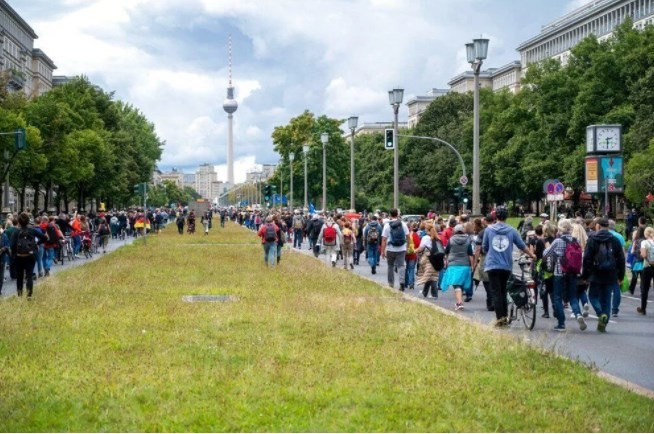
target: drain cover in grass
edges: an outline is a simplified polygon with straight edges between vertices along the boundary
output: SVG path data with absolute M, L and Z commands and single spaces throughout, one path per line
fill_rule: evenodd
M 234 297 L 227 295 L 189 295 L 187 296 L 183 296 L 182 299 L 183 301 L 191 303 L 202 302 L 228 302 L 237 301 L 236 297 Z

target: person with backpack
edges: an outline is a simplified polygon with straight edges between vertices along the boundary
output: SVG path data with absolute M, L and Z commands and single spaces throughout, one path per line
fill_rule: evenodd
M 543 257 L 552 259 L 554 265 L 553 305 L 554 315 L 558 322 L 554 329 L 556 331 L 565 331 L 565 314 L 563 306 L 563 298 L 567 299 L 581 330 L 586 330 L 587 326 L 584 318 L 588 316 L 588 304 L 584 305 L 584 311 L 582 315 L 577 297 L 577 276 L 581 273 L 582 259 L 582 249 L 578 240 L 571 235 L 572 229 L 572 222 L 566 218 L 558 221 L 558 231 L 559 235 L 548 248 L 544 250 Z
M 405 291 L 405 259 L 409 238 L 409 231 L 407 225 L 400 219 L 398 210 L 394 208 L 390 210 L 391 219 L 383 227 L 382 234 L 381 257 L 387 259 L 388 270 L 387 275 L 388 284 L 392 289 L 394 287 L 395 267 L 399 275 L 399 287 L 400 291 Z
M 272 215 L 268 215 L 266 218 L 265 224 L 261 225 L 258 232 L 258 236 L 262 239 L 262 244 L 264 252 L 264 264 L 270 267 L 274 267 L 277 261 L 276 260 L 277 246 L 279 227 L 274 224 Z
M 366 250 L 366 254 L 367 260 L 371 268 L 371 273 L 376 275 L 376 268 L 379 264 L 379 247 L 382 230 L 382 228 L 378 221 L 377 215 L 373 215 L 371 220 L 364 229 L 363 238 Z
M 185 219 L 182 213 L 180 212 L 179 212 L 176 218 L 176 223 L 178 230 L 179 235 L 183 235 L 184 231 Z
M 422 237 L 418 247 L 415 252 L 420 255 L 419 265 L 416 284 L 423 287 L 422 294 L 425 299 L 431 293 L 432 298 L 438 298 L 438 288 L 439 274 L 444 266 L 445 249 L 441 240 L 438 234 L 437 227 L 430 222 L 425 223 L 425 230 L 426 234 Z
M 612 290 L 612 317 L 618 317 L 622 294 L 620 286 L 616 284 Z M 609 232 L 617 238 L 620 243 L 623 252 L 625 251 L 626 243 L 625 239 L 622 234 L 616 231 L 616 223 L 613 219 L 609 219 Z
M 318 245 L 318 239 L 322 229 L 323 221 L 318 214 L 314 214 L 311 220 L 308 235 L 310 243 L 310 248 L 313 249 L 314 256 L 317 258 L 320 252 L 320 248 Z
M 273 217 L 273 222 L 278 228 L 277 234 L 276 261 L 278 265 L 281 260 L 281 256 L 283 247 L 286 242 L 287 228 L 286 224 L 282 218 L 276 213 Z
M 337 255 L 340 249 L 342 234 L 340 230 L 339 225 L 335 223 L 333 219 L 329 217 L 326 223 L 322 227 L 317 242 L 318 245 L 324 247 L 326 258 L 331 261 L 332 267 L 336 267 Z
M 605 332 L 611 312 L 611 305 L 612 291 L 615 284 L 621 284 L 625 274 L 625 256 L 619 241 L 614 235 L 609 232 L 609 222 L 607 218 L 599 218 L 595 227 L 595 231 L 589 237 L 583 257 L 583 271 L 581 277 L 589 282 L 589 300 L 599 318 L 597 328 L 598 332 Z
M 220 222 L 221 228 L 224 228 L 225 226 L 226 215 L 227 213 L 226 209 L 222 208 L 219 213 L 220 217 Z
M 65 238 L 56 225 L 55 220 L 55 216 L 50 216 L 44 231 L 46 234 L 48 239 L 45 245 L 45 258 L 44 260 L 45 276 L 49 276 L 49 273 L 55 258 L 57 255 L 57 251 L 61 246 L 61 241 Z
M 101 218 L 98 227 L 97 232 L 99 237 L 100 243 L 100 247 L 102 247 L 103 254 L 106 253 L 106 249 L 108 245 L 110 236 L 111 234 L 111 230 L 105 218 Z
M 356 238 L 350 221 L 346 220 L 343 227 L 342 234 L 342 242 L 341 249 L 343 257 L 344 265 L 344 269 L 347 269 L 349 264 L 351 269 L 354 269 L 353 258 L 354 249 L 356 244 Z
M 29 215 L 23 211 L 18 217 L 18 229 L 13 233 L 10 245 L 10 250 L 13 257 L 14 257 L 17 281 L 17 296 L 22 296 L 24 281 L 26 277 L 27 297 L 31 299 L 33 292 L 33 272 L 35 264 L 35 256 L 37 252 L 38 246 L 47 240 L 46 236 L 39 231 L 37 231 L 29 224 L 30 220 Z
M 642 259 L 641 286 L 641 306 L 637 308 L 637 312 L 642 315 L 646 315 L 646 309 L 648 301 L 648 295 L 652 280 L 654 277 L 654 228 L 648 227 L 644 231 L 644 238 L 641 242 L 639 255 Z
M 630 254 L 634 257 L 631 266 L 632 273 L 630 282 L 629 291 L 631 295 L 634 295 L 639 276 L 641 280 L 641 296 L 642 292 L 643 272 L 645 264 L 645 259 L 641 254 L 641 250 L 643 245 L 643 241 L 647 240 L 645 233 L 647 228 L 639 227 L 634 233 L 632 237 L 632 244 L 629 249 Z
M 294 215 L 292 219 L 293 237 L 293 248 L 300 249 L 302 244 L 303 238 L 303 230 L 305 225 L 305 221 L 303 217 L 298 210 L 294 210 Z
M 454 233 L 450 239 L 445 249 L 445 272 L 440 284 L 440 288 L 443 292 L 447 291 L 450 287 L 454 289 L 455 297 L 455 311 L 463 310 L 462 292 L 469 292 L 472 282 L 471 270 L 474 266 L 474 254 L 471 240 L 469 236 L 465 234 L 465 227 L 461 224 L 457 224 L 454 229 Z
M 495 211 L 496 223 L 486 228 L 482 242 L 482 250 L 486 255 L 484 270 L 488 275 L 492 293 L 493 293 L 497 327 L 503 327 L 508 326 L 507 284 L 513 268 L 513 259 L 512 254 L 514 245 L 531 258 L 535 258 L 521 238 L 516 229 L 506 224 L 508 213 L 505 207 L 498 207 Z

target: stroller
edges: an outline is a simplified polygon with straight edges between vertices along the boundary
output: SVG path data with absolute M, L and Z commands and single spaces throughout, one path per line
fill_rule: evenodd
M 92 256 L 92 240 L 90 231 L 86 231 L 82 232 L 82 250 L 86 258 L 91 258 Z

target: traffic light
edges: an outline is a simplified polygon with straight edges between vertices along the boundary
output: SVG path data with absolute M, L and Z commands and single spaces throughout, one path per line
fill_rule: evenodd
M 390 150 L 394 149 L 395 147 L 395 142 L 396 138 L 394 129 L 385 129 L 385 135 L 384 133 L 385 141 L 385 149 Z
M 265 184 L 264 190 L 265 200 L 268 201 L 269 201 L 270 197 L 272 194 L 272 186 L 268 184 L 266 186 Z
M 23 128 L 17 128 L 15 132 L 15 149 L 18 150 L 22 150 L 26 149 L 26 130 Z
M 144 187 L 145 185 L 144 183 L 134 184 L 134 194 L 141 195 L 143 195 L 145 191 Z
M 455 187 L 453 191 L 454 201 L 458 204 L 462 199 L 461 187 Z
M 469 201 L 468 192 L 464 187 L 460 187 L 461 191 L 462 200 L 464 204 L 467 204 Z

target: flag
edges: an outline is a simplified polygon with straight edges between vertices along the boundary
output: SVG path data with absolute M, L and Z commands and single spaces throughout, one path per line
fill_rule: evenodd
M 311 202 L 309 205 L 309 210 L 310 214 L 315 214 L 316 212 L 314 205 Z

